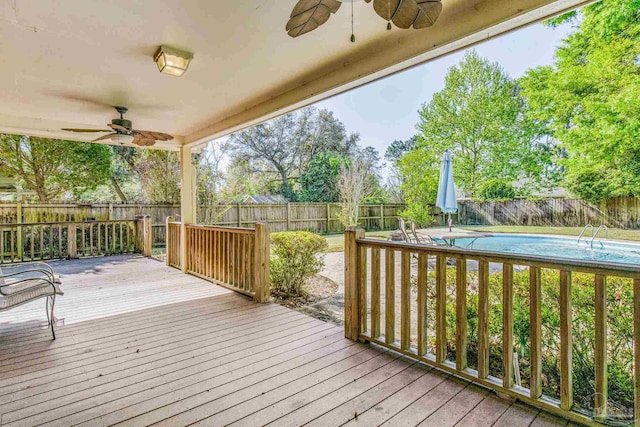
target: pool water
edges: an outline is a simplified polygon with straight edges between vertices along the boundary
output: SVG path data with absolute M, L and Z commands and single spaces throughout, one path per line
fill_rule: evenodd
M 540 236 L 504 234 L 495 234 L 490 237 L 484 237 L 475 239 L 456 239 L 455 245 L 462 248 L 498 252 L 533 255 L 594 261 L 630 264 L 640 266 L 640 245 L 631 243 L 615 242 L 597 239 L 593 244 L 593 249 L 588 241 L 581 240 L 578 245 L 576 237 Z

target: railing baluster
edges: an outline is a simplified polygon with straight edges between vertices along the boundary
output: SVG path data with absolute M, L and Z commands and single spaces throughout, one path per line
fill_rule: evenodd
M 513 387 L 513 309 L 513 265 L 509 263 L 503 263 L 503 314 L 503 338 L 503 387 L 508 389 Z
M 395 250 L 386 247 L 385 252 L 385 342 L 388 344 L 395 342 Z
M 30 259 L 32 262 L 35 258 L 34 253 L 34 227 L 33 225 L 29 227 L 30 239 Z
M 371 279 L 371 338 L 378 338 L 380 335 L 380 296 L 381 291 L 380 287 L 381 283 L 380 258 L 380 248 L 371 248 L 371 274 L 370 272 Z
M 10 230 L 10 240 L 11 250 L 10 254 L 11 254 L 10 262 L 14 262 L 14 258 L 15 240 L 15 231 L 12 227 Z
M 41 225 L 40 228 L 40 259 L 44 259 L 44 225 Z
M 541 306 L 541 285 L 540 268 L 536 267 L 530 267 L 530 303 L 529 307 L 530 311 L 530 364 L 530 396 L 535 399 L 539 398 L 542 394 L 542 358 L 541 337 L 542 329 Z
M 446 256 L 442 255 L 437 255 L 436 260 L 436 315 L 435 319 L 436 337 L 436 350 L 435 355 L 437 363 L 443 363 L 446 359 L 446 286 L 447 282 L 446 273 Z
M 478 266 L 478 363 L 478 377 L 482 379 L 487 378 L 489 373 L 489 327 L 488 323 L 489 307 L 489 294 L 488 290 L 489 274 L 489 265 L 487 261 L 481 260 Z
M 0 226 L 0 264 L 4 263 L 5 254 L 5 250 L 4 239 L 5 230 L 4 228 Z
M 368 328 L 367 321 L 368 306 L 367 301 L 367 261 L 367 248 L 363 246 L 358 248 L 359 252 L 358 257 L 359 263 L 357 267 L 357 272 L 359 277 L 358 282 L 360 287 L 359 292 L 359 314 L 360 318 L 359 322 L 360 326 L 360 333 L 366 333 Z
M 608 410 L 608 386 L 607 363 L 607 330 L 606 278 L 604 275 L 596 274 L 595 277 L 595 391 L 594 416 L 599 419 L 606 418 Z
M 572 334 L 571 330 L 572 318 L 572 299 L 571 291 L 572 285 L 571 272 L 566 270 L 560 270 L 560 296 L 559 300 L 560 304 L 560 392 L 561 408 L 568 411 L 573 407 L 573 389 L 572 378 L 573 374 L 572 365 Z
M 633 293 L 634 319 L 633 326 L 634 346 L 633 350 L 634 354 L 634 369 L 633 373 L 634 383 L 634 417 L 636 426 L 640 425 L 640 279 L 633 279 Z
M 427 353 L 428 333 L 427 299 L 428 275 L 428 253 L 420 252 L 418 256 L 417 290 L 417 336 L 418 343 L 417 345 L 418 355 L 423 356 Z
M 457 259 L 456 262 L 456 369 L 464 371 L 467 367 L 467 306 L 467 262 L 463 259 Z
M 411 252 L 404 250 L 401 253 L 401 349 L 406 350 L 410 349 L 411 337 Z

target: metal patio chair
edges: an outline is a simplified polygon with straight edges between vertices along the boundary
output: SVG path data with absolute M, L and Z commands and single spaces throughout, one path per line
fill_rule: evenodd
M 41 298 L 46 298 L 46 310 L 48 322 L 51 328 L 53 338 L 55 341 L 55 332 L 54 327 L 55 321 L 54 312 L 55 300 L 57 295 L 64 295 L 60 287 L 61 282 L 55 275 L 53 269 L 47 263 L 33 263 L 33 264 L 10 266 L 11 267 L 3 266 L 0 270 L 0 311 L 4 311 Z

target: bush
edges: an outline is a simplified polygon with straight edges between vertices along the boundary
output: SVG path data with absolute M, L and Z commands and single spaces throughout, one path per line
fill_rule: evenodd
M 501 179 L 490 179 L 481 184 L 479 191 L 479 196 L 484 200 L 509 200 L 515 198 L 516 192 L 512 184 L 508 181 Z
M 633 286 L 630 278 L 607 277 L 608 345 L 608 385 L 610 409 L 610 416 L 620 417 L 632 410 L 633 406 L 633 315 Z M 572 276 L 572 290 L 573 378 L 575 409 L 593 411 L 595 345 L 594 312 L 594 289 L 593 274 L 574 272 Z M 559 272 L 555 270 L 541 269 L 542 302 L 542 332 L 543 393 L 553 398 L 560 399 L 559 300 Z M 523 386 L 528 387 L 530 378 L 529 297 L 529 270 L 513 272 L 514 348 L 518 353 Z M 502 378 L 502 272 L 489 274 L 489 299 L 490 375 Z M 467 273 L 468 364 L 473 368 L 477 368 L 478 277 L 476 271 Z M 446 274 L 447 280 L 447 341 L 448 358 L 454 361 L 456 352 L 455 343 L 456 312 L 455 301 L 456 276 L 454 268 L 447 268 Z M 427 292 L 430 298 L 435 298 L 435 274 L 431 269 L 428 276 Z M 429 324 L 434 325 L 435 313 L 431 308 L 427 313 Z M 432 336 L 431 348 L 435 348 L 435 342 Z
M 306 281 L 321 271 L 324 265 L 324 258 L 323 253 L 328 247 L 326 240 L 321 236 L 308 232 L 280 232 L 271 234 L 271 263 L 270 270 L 271 274 L 272 290 L 285 296 L 299 296 L 307 294 L 304 288 Z

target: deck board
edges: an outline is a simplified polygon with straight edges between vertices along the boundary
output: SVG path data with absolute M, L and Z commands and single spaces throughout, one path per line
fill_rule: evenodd
M 136 256 L 118 256 L 52 263 L 62 277 L 65 294 L 56 302 L 57 340 L 51 341 L 42 300 L 0 314 L 0 426 L 67 425 L 99 426 L 184 425 L 317 425 L 456 425 L 567 425 L 565 421 L 528 407 L 500 400 L 491 392 L 386 350 L 344 339 L 343 329 L 275 304 L 256 304 L 250 299 L 152 260 Z

